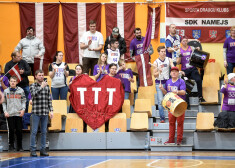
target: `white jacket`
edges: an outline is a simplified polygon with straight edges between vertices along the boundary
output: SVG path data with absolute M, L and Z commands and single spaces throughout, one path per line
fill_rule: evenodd
M 42 58 L 45 52 L 45 48 L 43 44 L 40 40 L 40 39 L 34 36 L 30 37 L 26 36 L 25 38 L 21 39 L 17 46 L 16 45 L 15 51 L 20 51 L 22 48 L 22 54 L 23 60 L 24 60 L 28 63 L 34 63 L 34 57 L 39 54 L 40 56 L 41 54 Z

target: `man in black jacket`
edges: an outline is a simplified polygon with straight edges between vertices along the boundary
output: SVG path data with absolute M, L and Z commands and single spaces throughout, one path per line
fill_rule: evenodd
M 119 43 L 119 47 L 120 55 L 122 55 L 126 53 L 126 43 L 124 38 L 120 36 L 122 35 L 119 34 L 119 29 L 118 27 L 114 27 L 111 35 L 108 37 L 107 38 L 105 42 L 104 50 L 106 53 L 106 50 L 111 48 L 111 39 L 113 38 L 117 39 Z
M 7 63 L 6 62 L 4 73 L 5 71 L 5 73 L 9 80 L 11 76 L 9 73 L 6 73 L 14 66 L 18 63 L 19 68 L 20 70 L 20 74 L 22 79 L 23 80 L 16 85 L 20 87 L 24 90 L 24 91 L 26 98 L 26 106 L 25 113 L 29 112 L 28 111 L 28 107 L 29 101 L 28 97 L 29 93 L 29 82 L 28 77 L 31 73 L 30 67 L 26 61 L 22 59 L 22 57 L 18 51 L 15 51 L 11 53 L 12 60 Z

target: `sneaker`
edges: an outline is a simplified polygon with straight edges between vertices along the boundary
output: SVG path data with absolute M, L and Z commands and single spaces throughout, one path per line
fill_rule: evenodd
M 50 152 L 50 151 L 49 147 L 46 147 L 46 152 Z
M 40 156 L 49 156 L 49 154 L 47 153 L 45 149 L 42 149 L 40 152 Z
M 10 145 L 9 144 L 8 152 L 14 152 L 15 151 L 14 146 Z
M 24 152 L 23 148 L 17 148 L 17 151 L 22 152 Z
M 164 145 L 175 145 L 175 142 L 173 141 L 167 140 L 169 141 L 164 142 Z
M 200 103 L 206 102 L 204 98 L 202 97 L 200 97 L 199 100 Z
M 30 154 L 31 157 L 37 157 L 37 155 L 36 151 L 31 151 Z
M 160 123 L 165 123 L 165 120 L 161 120 Z

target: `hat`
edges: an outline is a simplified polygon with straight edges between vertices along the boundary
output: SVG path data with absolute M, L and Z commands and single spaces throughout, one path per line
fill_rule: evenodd
M 228 76 L 228 80 L 231 80 L 234 76 L 235 78 L 235 73 L 229 73 Z
M 180 70 L 176 67 L 172 67 L 171 69 L 172 70 L 170 71 L 175 70 L 179 71 Z
M 119 28 L 118 27 L 114 27 L 112 31 L 112 35 L 117 35 L 118 37 L 119 33 Z

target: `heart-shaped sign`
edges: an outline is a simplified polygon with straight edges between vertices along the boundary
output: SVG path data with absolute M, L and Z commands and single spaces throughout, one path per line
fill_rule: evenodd
M 103 125 L 107 121 L 115 115 L 121 108 L 124 101 L 124 90 L 122 84 L 120 80 L 106 75 L 98 82 L 97 82 L 92 79 L 87 75 L 83 74 L 75 78 L 70 86 L 70 91 L 71 93 L 69 98 L 73 108 L 76 112 L 92 129 L 96 129 Z

